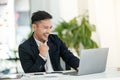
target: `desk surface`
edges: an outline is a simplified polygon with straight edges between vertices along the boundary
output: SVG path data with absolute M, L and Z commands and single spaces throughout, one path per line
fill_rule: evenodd
M 20 79 L 11 79 L 14 80 L 41 80 L 39 79 L 44 80 L 120 80 L 120 71 L 116 71 L 118 70 L 115 68 L 108 68 L 110 69 L 106 69 L 106 71 L 101 73 L 92 74 L 79 76 L 65 75 L 57 73 L 48 74 L 40 75 L 36 75 L 26 74 Z

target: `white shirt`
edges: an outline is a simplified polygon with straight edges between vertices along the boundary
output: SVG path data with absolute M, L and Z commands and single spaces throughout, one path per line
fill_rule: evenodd
M 47 52 L 46 55 L 46 57 L 43 57 L 43 56 L 39 54 L 39 56 L 43 58 L 46 62 L 45 67 L 46 72 L 53 72 L 53 70 L 50 59 L 49 54 L 49 52 Z M 40 46 L 40 44 L 41 42 L 35 38 L 34 38 L 38 46 Z M 46 44 L 47 46 L 47 41 L 43 44 Z

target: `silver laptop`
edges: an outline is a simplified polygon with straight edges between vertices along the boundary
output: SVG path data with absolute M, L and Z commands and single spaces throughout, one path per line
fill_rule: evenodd
M 96 73 L 104 72 L 106 68 L 107 58 L 108 52 L 108 48 L 97 48 L 95 49 L 87 49 L 81 50 L 80 56 L 79 71 L 77 72 L 72 72 L 66 74 L 75 75 L 84 75 Z
M 104 72 L 106 68 L 107 58 L 108 52 L 108 48 L 98 48 L 94 49 L 89 49 L 81 50 L 80 56 L 80 60 L 79 67 L 78 75 L 84 75 L 96 73 Z

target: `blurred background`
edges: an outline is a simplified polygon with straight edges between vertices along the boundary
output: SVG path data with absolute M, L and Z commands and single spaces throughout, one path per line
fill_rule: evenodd
M 107 64 L 107 67 L 116 67 L 116 68 L 120 67 L 120 33 L 119 35 L 120 29 L 120 0 L 0 0 L 0 74 L 17 73 L 23 73 L 20 62 L 19 61 L 18 50 L 18 46 L 28 38 L 31 31 L 30 22 L 31 22 L 30 18 L 32 13 L 39 10 L 44 10 L 48 12 L 53 16 L 53 21 L 52 19 L 53 25 L 53 29 L 56 28 L 59 23 L 64 20 L 67 22 L 68 22 L 75 17 L 82 15 L 86 12 L 89 17 L 88 19 L 90 23 L 95 25 L 96 27 L 96 32 L 92 34 L 92 37 L 100 47 L 107 47 L 109 48 L 109 52 Z

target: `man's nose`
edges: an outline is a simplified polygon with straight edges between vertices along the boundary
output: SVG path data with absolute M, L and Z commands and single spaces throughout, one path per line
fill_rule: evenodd
M 51 28 L 48 28 L 47 32 L 50 33 L 51 32 Z

